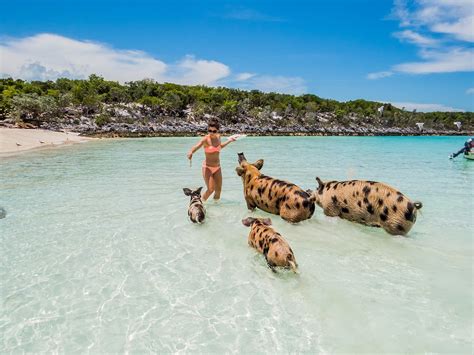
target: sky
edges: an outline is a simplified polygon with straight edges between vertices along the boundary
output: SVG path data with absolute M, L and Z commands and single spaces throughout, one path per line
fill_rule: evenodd
M 158 81 L 272 91 L 299 95 L 307 93 L 341 101 L 364 99 L 392 103 L 407 110 L 430 111 L 474 111 L 474 0 L 386 0 L 266 1 L 190 1 L 54 0 L 30 1 L 2 1 L 0 16 L 0 76 L 10 76 L 27 80 L 53 80 L 59 77 L 86 78 L 92 73 L 121 82 L 151 78 Z

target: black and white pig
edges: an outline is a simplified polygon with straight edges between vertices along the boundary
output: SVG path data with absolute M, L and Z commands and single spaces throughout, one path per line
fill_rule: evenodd
M 201 193 L 202 187 L 200 187 L 193 191 L 188 188 L 183 188 L 183 191 L 186 196 L 190 196 L 190 204 L 188 210 L 188 215 L 190 219 L 193 223 L 203 223 L 205 219 L 205 209 L 201 199 Z

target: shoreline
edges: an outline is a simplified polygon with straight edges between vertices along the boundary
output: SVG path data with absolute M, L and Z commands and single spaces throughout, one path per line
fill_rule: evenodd
M 402 136 L 406 137 L 427 136 L 457 136 L 461 137 L 474 135 L 474 132 L 468 132 L 450 132 L 424 133 L 416 134 L 412 133 L 392 134 L 382 134 L 379 132 L 368 134 L 363 134 L 355 133 L 351 134 L 345 133 L 319 133 L 297 132 L 286 132 L 264 133 L 242 132 L 238 132 L 238 134 L 244 134 L 251 137 L 286 137 L 290 136 L 295 137 L 334 137 L 338 136 L 343 137 L 380 137 L 384 136 L 389 137 L 397 137 Z M 171 133 L 165 132 L 143 133 L 118 133 L 116 132 L 112 133 L 101 133 L 85 134 L 81 137 L 100 138 L 133 138 L 174 137 L 196 137 L 205 135 L 208 133 L 202 132 L 175 132 Z M 235 134 L 234 132 L 221 132 L 221 135 L 225 136 Z
M 243 134 L 254 137 L 279 136 L 283 137 L 288 136 L 302 137 L 309 136 L 342 136 L 355 137 L 378 136 L 454 136 L 470 136 L 474 135 L 473 131 L 466 130 L 460 131 L 436 131 L 414 132 L 389 132 L 380 130 L 376 130 L 368 132 L 343 132 L 339 131 L 317 132 L 295 131 L 279 131 L 281 130 L 260 132 L 251 131 L 228 129 L 224 129 L 219 133 L 224 136 L 236 134 Z M 121 131 L 95 132 L 85 132 L 81 133 L 82 136 L 96 138 L 135 138 L 158 137 L 192 137 L 203 136 L 208 133 L 202 130 L 190 131 L 167 131 L 137 132 L 127 131 L 119 130 Z
M 35 150 L 56 148 L 74 144 L 84 143 L 95 139 L 97 138 L 83 136 L 75 132 L 60 132 L 42 129 L 5 128 L 0 126 L 0 157 L 3 157 L 15 155 Z
M 183 137 L 193 137 L 202 136 L 207 133 L 201 130 L 189 131 L 164 131 L 144 132 L 116 131 L 87 133 L 83 132 L 65 131 L 59 131 L 37 128 L 14 128 L 0 127 L 0 157 L 11 156 L 34 150 L 56 148 L 74 144 L 85 143 L 93 140 L 105 138 L 122 138 Z M 338 131 L 328 132 L 275 131 L 244 131 L 229 129 L 224 129 L 221 135 L 228 135 L 237 133 L 244 134 L 255 137 L 269 137 L 286 136 L 301 137 L 312 136 L 316 137 L 335 136 L 347 137 L 382 136 L 462 136 L 471 136 L 474 132 L 468 131 L 432 131 L 413 133 L 415 132 L 390 132 L 377 130 L 363 133 L 359 132 L 342 132 Z

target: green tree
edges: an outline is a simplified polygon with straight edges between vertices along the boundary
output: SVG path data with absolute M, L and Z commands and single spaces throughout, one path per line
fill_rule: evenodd
M 231 123 L 235 123 L 237 122 L 238 102 L 234 100 L 226 100 L 220 108 L 219 116 L 226 121 L 230 121 Z
M 50 96 L 39 96 L 34 93 L 32 94 L 24 94 L 12 97 L 12 104 L 15 117 L 27 122 L 33 122 L 37 124 L 43 122 L 57 120 L 60 116 L 61 112 L 56 99 Z

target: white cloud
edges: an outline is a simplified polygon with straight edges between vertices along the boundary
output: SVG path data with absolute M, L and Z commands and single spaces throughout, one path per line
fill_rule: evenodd
M 197 60 L 192 56 L 188 55 L 181 61 L 174 65 L 169 65 L 169 70 L 163 76 L 162 81 L 174 82 L 174 83 L 191 85 L 204 84 L 214 84 L 218 81 L 229 76 L 230 70 L 228 66 L 217 61 Z
M 474 42 L 474 16 L 468 16 L 452 22 L 448 22 L 436 23 L 431 26 L 431 29 L 436 32 L 441 33 L 450 34 L 457 38 L 457 39 L 470 42 Z
M 181 60 L 175 63 L 166 63 L 142 51 L 132 50 L 119 50 L 98 42 L 77 40 L 54 34 L 39 34 L 29 37 L 14 39 L 0 40 L 0 72 L 2 77 L 9 76 L 26 80 L 54 80 L 60 77 L 75 78 L 79 79 L 86 78 L 91 74 L 100 75 L 109 80 L 124 82 L 149 78 L 161 82 L 170 82 L 189 85 L 221 85 L 226 84 L 245 89 L 256 89 L 267 92 L 271 91 L 292 94 L 300 94 L 306 92 L 305 81 L 299 77 L 260 75 L 248 72 L 242 72 L 232 77 L 230 67 L 218 61 L 198 59 L 191 55 L 187 55 Z
M 117 50 L 102 44 L 88 41 L 80 41 L 53 34 L 40 34 L 30 37 L 8 40 L 0 44 L 0 49 L 2 53 L 1 71 L 9 74 L 15 77 L 40 80 L 55 79 L 65 73 L 70 77 L 86 77 L 93 73 L 102 75 L 106 78 L 123 82 L 147 77 L 160 79 L 166 71 L 167 67 L 165 63 L 150 56 L 143 52 L 126 50 Z M 33 76 L 38 73 L 38 77 Z
M 433 112 L 437 111 L 444 112 L 464 112 L 464 110 L 447 106 L 440 104 L 423 103 L 403 102 L 391 102 L 392 105 L 401 109 L 403 108 L 407 111 L 412 111 L 415 109 L 420 112 Z M 384 102 L 383 100 L 378 102 Z
M 419 28 L 424 27 L 430 31 L 437 33 L 447 34 L 458 40 L 474 42 L 473 26 L 474 6 L 471 0 L 418 0 L 412 1 L 409 5 L 406 1 L 400 0 L 395 0 L 393 12 L 396 18 L 400 20 L 401 27 L 415 27 Z
M 417 0 L 418 7 L 414 9 L 413 14 L 416 24 L 428 27 L 431 31 L 449 35 L 455 39 L 463 41 L 474 42 L 474 32 L 473 28 L 474 12 L 474 6 L 471 0 Z
M 407 8 L 407 5 L 406 0 L 394 0 L 394 6 L 392 9 L 392 16 L 397 19 L 401 21 L 400 25 L 403 26 L 409 26 L 411 23 L 410 17 L 410 13 Z
M 56 71 L 58 70 L 49 69 L 42 65 L 37 62 L 33 62 L 35 63 L 25 64 L 20 67 L 18 76 L 26 80 L 39 80 L 44 81 L 54 79 L 61 77 L 66 78 L 82 78 L 85 76 L 80 73 L 76 72 L 72 72 L 68 70 Z
M 245 80 L 236 80 L 231 85 L 238 87 L 242 89 L 256 89 L 265 92 L 274 92 L 298 95 L 305 93 L 307 89 L 305 81 L 300 77 L 277 76 L 265 75 L 254 75 Z
M 394 66 L 393 70 L 404 73 L 417 74 L 442 73 L 457 72 L 465 72 L 474 71 L 474 49 L 453 48 L 446 51 L 442 51 L 424 50 L 420 52 L 420 55 L 424 61 L 418 62 L 403 63 Z
M 373 80 L 379 79 L 382 78 L 389 77 L 393 75 L 393 72 L 389 71 L 383 71 L 379 72 L 369 73 L 367 76 L 368 79 Z
M 212 85 L 231 74 L 229 67 L 217 61 L 197 59 L 191 56 L 187 56 L 177 63 L 168 64 L 151 56 L 143 51 L 131 50 L 118 50 L 97 42 L 77 40 L 54 34 L 39 34 L 34 36 L 18 39 L 11 39 L 0 41 L 1 60 L 0 65 L 0 73 L 5 73 L 14 77 L 29 80 L 53 80 L 59 77 L 84 78 L 94 73 L 102 76 L 108 79 L 123 82 L 148 78 L 152 78 L 158 81 L 167 81 L 186 84 L 197 84 Z
M 400 27 L 405 28 L 402 32 L 395 32 L 394 36 L 415 45 L 419 48 L 418 56 L 421 60 L 397 64 L 391 67 L 390 71 L 396 73 L 422 74 L 439 73 L 466 72 L 474 71 L 474 50 L 470 44 L 474 39 L 474 5 L 472 0 L 415 0 L 409 3 L 404 0 L 395 0 L 392 13 L 396 19 L 400 21 Z M 373 74 L 369 74 L 367 78 L 372 79 Z
M 469 87 L 466 91 L 466 94 L 471 95 L 473 95 L 474 93 L 474 87 L 470 88 Z
M 235 80 L 238 81 L 244 81 L 248 80 L 256 75 L 257 74 L 252 73 L 248 73 L 244 72 L 245 73 L 240 73 L 236 75 Z
M 403 31 L 394 33 L 394 36 L 400 39 L 400 40 L 404 40 L 410 43 L 411 43 L 422 46 L 434 46 L 438 44 L 438 40 L 425 36 L 411 30 L 405 30 Z

